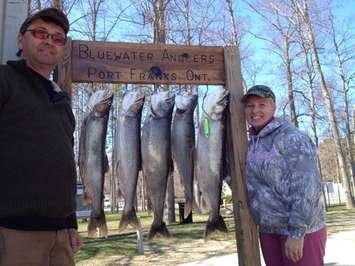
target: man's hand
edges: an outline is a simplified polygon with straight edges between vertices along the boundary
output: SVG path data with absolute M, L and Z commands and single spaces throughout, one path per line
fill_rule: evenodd
M 300 260 L 303 256 L 303 249 L 304 239 L 294 239 L 290 237 L 288 237 L 285 243 L 285 253 L 286 257 L 295 263 Z
M 78 252 L 83 244 L 81 238 L 76 229 L 68 229 L 68 233 L 70 242 L 70 244 L 74 253 Z

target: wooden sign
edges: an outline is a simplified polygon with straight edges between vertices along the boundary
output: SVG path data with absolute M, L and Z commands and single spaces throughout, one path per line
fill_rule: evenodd
M 246 189 L 245 170 L 245 165 L 247 146 L 247 138 L 243 105 L 240 104 L 243 94 L 242 78 L 240 68 L 240 59 L 237 47 L 214 47 L 174 46 L 143 44 L 131 44 L 100 42 L 69 41 L 66 47 L 66 55 L 59 66 L 56 78 L 60 86 L 70 94 L 71 82 L 94 82 L 117 83 L 162 84 L 218 84 L 225 85 L 230 92 L 229 107 L 227 114 L 227 140 L 231 161 L 231 186 L 233 198 L 234 219 L 236 226 L 236 237 L 238 249 L 238 262 L 240 266 L 261 266 L 257 228 L 253 221 L 250 213 Z
M 225 84 L 224 67 L 224 52 L 223 47 L 182 46 L 145 44 L 81 41 L 72 41 L 72 82 L 79 82 L 127 83 L 138 84 Z

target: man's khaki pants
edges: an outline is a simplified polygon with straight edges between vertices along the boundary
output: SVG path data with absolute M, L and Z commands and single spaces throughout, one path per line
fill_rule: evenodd
M 0 227 L 0 266 L 70 266 L 74 265 L 73 252 L 70 245 L 70 242 L 67 230 L 51 231 L 26 231 L 14 230 Z

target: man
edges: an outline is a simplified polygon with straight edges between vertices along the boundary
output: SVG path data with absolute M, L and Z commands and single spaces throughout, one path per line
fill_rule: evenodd
M 316 151 L 314 145 L 308 136 L 296 128 L 290 123 L 274 116 L 276 108 L 275 103 L 275 95 L 269 87 L 262 85 L 256 85 L 248 90 L 242 99 L 245 109 L 246 119 L 250 126 L 250 138 L 246 166 L 247 186 L 250 205 L 253 217 L 259 228 L 262 252 L 267 266 L 322 266 L 325 251 L 326 231 L 324 217 L 324 208 L 321 193 L 321 179 L 318 168 Z
M 75 123 L 68 95 L 59 89 L 55 83 L 49 80 L 50 74 L 63 55 L 69 28 L 68 18 L 60 11 L 54 8 L 50 8 L 42 10 L 27 18 L 21 26 L 18 36 L 19 53 L 23 59 L 18 61 L 10 61 L 0 67 L 0 233 L 0 266 L 35 265 L 74 265 L 73 253 L 79 250 L 81 241 L 76 230 L 77 226 L 75 211 L 76 172 L 73 149 L 73 135 Z

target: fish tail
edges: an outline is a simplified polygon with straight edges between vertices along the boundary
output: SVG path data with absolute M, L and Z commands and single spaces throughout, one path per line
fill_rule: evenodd
M 208 220 L 206 224 L 205 233 L 205 239 L 207 239 L 213 234 L 218 231 L 226 233 L 228 232 L 228 230 L 224 221 L 223 217 L 219 215 L 217 219 L 218 220 Z
M 90 216 L 90 217 L 88 225 L 88 237 L 94 238 L 97 237 L 104 237 L 106 238 L 108 234 L 108 232 L 106 220 L 104 212 L 101 212 L 103 213 L 99 216 Z
M 130 225 L 135 229 L 140 229 L 141 227 L 140 221 L 139 220 L 134 209 L 133 210 L 122 214 L 119 225 L 119 230 L 121 231 L 127 228 L 128 225 Z
M 148 236 L 148 238 L 149 240 L 153 238 L 157 235 L 159 234 L 160 235 L 167 238 L 171 237 L 171 235 L 167 228 L 165 223 L 163 221 L 161 224 L 157 225 L 153 223 L 151 226 Z

